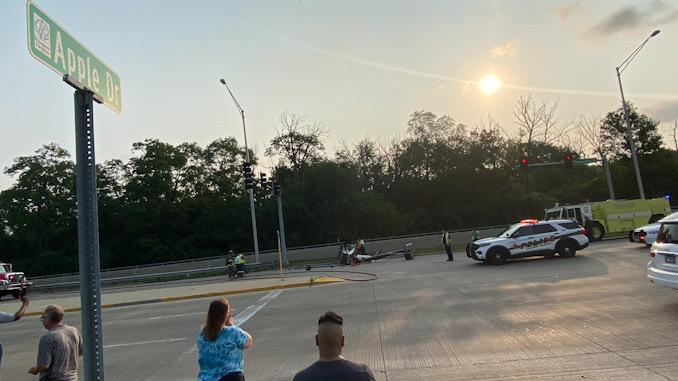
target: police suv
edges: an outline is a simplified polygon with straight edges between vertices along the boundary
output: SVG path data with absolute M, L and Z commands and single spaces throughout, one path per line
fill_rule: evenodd
M 573 257 L 577 251 L 588 247 L 589 240 L 584 229 L 576 222 L 568 220 L 559 220 L 539 221 L 535 219 L 524 220 L 519 223 L 512 225 L 498 236 L 482 239 L 469 243 L 466 248 L 467 257 L 487 263 L 504 264 L 510 258 L 517 258 L 535 256 L 546 256 L 558 253 L 559 257 L 568 258 Z

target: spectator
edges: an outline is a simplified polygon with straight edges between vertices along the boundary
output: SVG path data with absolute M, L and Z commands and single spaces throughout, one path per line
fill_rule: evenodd
M 343 327 L 343 318 L 332 311 L 328 311 L 319 318 L 318 325 L 318 333 L 315 340 L 319 350 L 319 360 L 307 368 L 297 373 L 292 381 L 374 381 L 375 379 L 370 369 L 366 364 L 349 360 L 345 358 L 341 355 L 344 344 Z
M 62 307 L 57 305 L 48 305 L 40 318 L 44 327 L 49 331 L 40 338 L 37 360 L 38 365 L 30 368 L 29 373 L 36 375 L 40 373 L 39 381 L 77 381 L 78 357 L 82 355 L 82 339 L 80 334 L 76 328 L 68 326 L 62 323 L 64 315 L 64 311 Z
M 0 323 L 7 323 L 19 320 L 24 314 L 29 302 L 28 298 L 22 298 L 22 304 L 18 311 L 14 314 L 9 313 L 0 311 Z M 2 346 L 0 342 L 0 362 L 2 358 Z
M 244 381 L 242 352 L 252 345 L 252 337 L 246 332 L 234 325 L 229 305 L 226 299 L 221 298 L 211 302 L 208 312 L 205 325 L 197 337 L 197 344 L 199 352 L 199 363 L 200 369 L 197 381 Z

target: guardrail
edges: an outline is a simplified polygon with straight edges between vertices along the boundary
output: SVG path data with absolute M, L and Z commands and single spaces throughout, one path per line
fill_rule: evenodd
M 100 270 L 100 284 L 110 284 L 157 279 L 165 279 L 175 277 L 189 277 L 195 274 L 213 274 L 221 272 L 225 274 L 226 270 L 226 255 L 214 257 L 187 260 Z M 384 252 L 400 249 L 410 242 L 413 248 L 435 248 L 440 247 L 441 252 L 440 233 L 436 232 L 365 240 L 367 251 L 371 253 Z M 338 243 L 327 243 L 329 244 L 310 245 L 287 249 L 287 257 L 289 261 L 314 261 L 324 259 L 333 260 L 337 257 Z M 79 287 L 79 274 L 75 273 L 46 276 L 31 277 L 35 290 L 42 290 L 63 287 Z M 247 268 L 262 267 L 277 268 L 278 258 L 277 250 L 260 251 L 260 263 L 246 263 Z M 473 229 L 449 230 L 451 242 L 455 245 L 465 244 L 470 240 Z M 482 237 L 494 236 L 505 229 L 508 225 L 478 228 Z M 252 260 L 253 253 L 246 253 L 246 258 Z

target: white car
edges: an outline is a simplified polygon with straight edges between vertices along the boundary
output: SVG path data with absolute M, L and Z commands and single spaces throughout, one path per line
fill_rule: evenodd
M 674 219 L 678 218 L 678 211 L 671 214 L 657 221 L 657 222 L 642 226 L 633 230 L 629 234 L 629 240 L 632 242 L 639 243 L 647 245 L 652 245 L 655 241 L 662 221 L 667 220 Z
M 474 241 L 467 245 L 466 252 L 468 257 L 485 263 L 504 264 L 507 259 L 534 256 L 545 256 L 557 253 L 560 257 L 569 258 L 574 256 L 576 252 L 589 246 L 589 240 L 584 229 L 576 222 L 569 220 L 558 220 L 540 221 L 535 220 L 525 220 L 511 226 L 497 237 L 486 238 Z
M 664 220 L 660 226 L 656 241 L 652 244 L 650 252 L 651 260 L 647 266 L 647 276 L 649 280 L 655 284 L 672 288 L 678 290 L 678 265 L 675 260 L 678 256 L 678 219 Z

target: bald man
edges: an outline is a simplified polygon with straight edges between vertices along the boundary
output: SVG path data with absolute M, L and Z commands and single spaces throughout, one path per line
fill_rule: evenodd
M 375 381 L 374 375 L 366 364 L 345 359 L 341 354 L 344 345 L 343 324 L 343 318 L 332 311 L 328 311 L 319 318 L 318 325 L 318 333 L 316 336 L 316 344 L 319 350 L 319 360 L 307 368 L 296 374 L 293 381 Z

